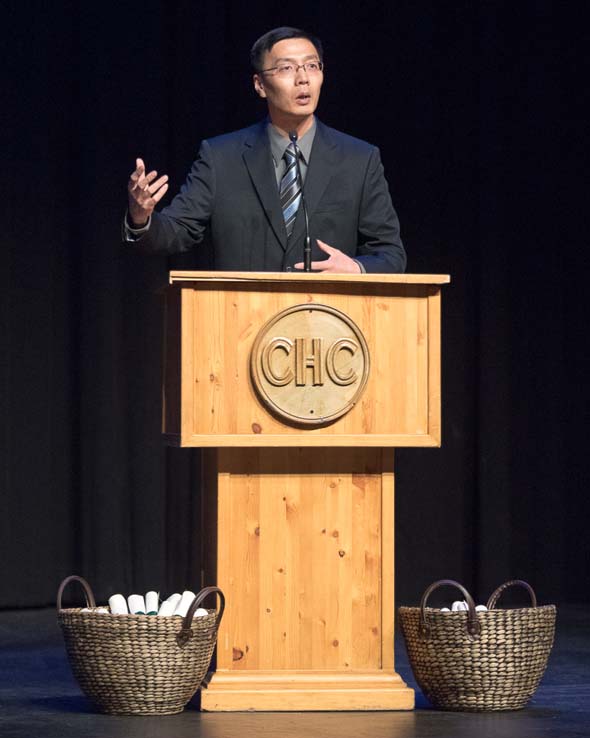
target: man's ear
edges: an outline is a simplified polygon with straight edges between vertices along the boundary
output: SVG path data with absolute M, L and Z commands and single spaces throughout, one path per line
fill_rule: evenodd
M 253 78 L 254 87 L 258 95 L 262 98 L 266 98 L 266 93 L 264 89 L 264 86 L 261 75 L 255 74 Z

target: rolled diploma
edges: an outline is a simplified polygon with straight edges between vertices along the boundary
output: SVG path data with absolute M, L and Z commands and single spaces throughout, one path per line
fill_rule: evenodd
M 146 609 L 145 600 L 142 595 L 133 594 L 128 597 L 129 612 L 133 614 L 146 614 Z
M 187 613 L 190 606 L 195 598 L 195 594 L 191 591 L 187 590 L 183 592 L 182 597 L 175 610 L 174 615 L 184 617 Z
M 145 597 L 146 614 L 151 615 L 156 615 L 158 611 L 158 604 L 159 596 L 157 592 L 153 591 L 148 591 Z
M 181 599 L 181 595 L 179 593 L 175 593 L 166 599 L 160 606 L 158 613 L 159 616 L 172 616 L 175 611 L 177 606 Z
M 110 609 L 112 614 L 128 614 L 128 610 L 127 603 L 126 599 L 120 594 L 113 594 L 109 599 L 109 603 Z
M 193 618 L 206 616 L 209 614 L 207 610 L 203 608 L 198 608 L 194 614 Z

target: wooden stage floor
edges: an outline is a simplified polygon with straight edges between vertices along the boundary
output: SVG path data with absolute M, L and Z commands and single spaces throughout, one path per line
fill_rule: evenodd
M 475 714 L 439 712 L 431 709 L 418 691 L 417 710 L 407 713 L 382 712 L 378 713 L 200 713 L 192 703 L 181 715 L 162 717 L 117 717 L 97 714 L 80 692 L 71 674 L 53 609 L 0 611 L 0 737 L 5 738 L 264 738 L 461 738 L 530 738 L 590 736 L 590 608 L 585 605 L 558 606 L 557 637 L 547 672 L 535 697 L 526 709 L 517 712 Z M 399 635 L 396 642 L 398 672 L 411 686 L 416 687 Z

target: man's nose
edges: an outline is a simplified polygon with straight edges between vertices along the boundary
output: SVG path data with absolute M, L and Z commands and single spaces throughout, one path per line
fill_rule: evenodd
M 297 84 L 308 83 L 309 81 L 309 76 L 307 71 L 304 65 L 300 65 L 296 70 L 295 79 Z

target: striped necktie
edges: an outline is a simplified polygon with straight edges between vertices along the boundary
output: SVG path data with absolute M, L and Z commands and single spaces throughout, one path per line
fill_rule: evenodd
M 288 238 L 291 235 L 301 199 L 301 190 L 297 176 L 296 155 L 295 145 L 292 141 L 285 151 L 284 157 L 286 162 L 287 167 L 280 184 L 280 200 Z

